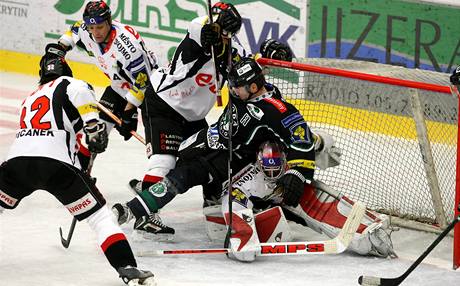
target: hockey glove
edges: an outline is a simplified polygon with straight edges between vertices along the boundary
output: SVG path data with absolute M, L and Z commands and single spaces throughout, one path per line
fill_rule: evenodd
M 458 66 L 453 72 L 451 76 L 450 75 L 450 80 L 453 85 L 460 86 L 460 66 Z
M 85 139 L 89 151 L 93 153 L 101 153 L 105 151 L 107 147 L 108 143 L 108 134 L 107 132 L 105 123 L 101 122 L 93 125 L 86 125 L 83 130 L 86 136 Z
M 212 24 L 205 24 L 202 28 L 201 33 L 201 37 L 200 39 L 202 47 L 209 53 L 211 50 L 211 46 L 219 46 L 222 44 L 221 35 L 221 29 L 219 25 L 220 24 L 214 23 Z
M 305 179 L 301 173 L 295 170 L 290 169 L 286 172 L 284 176 L 283 176 L 277 181 L 277 185 L 276 190 L 283 190 L 281 195 L 283 199 L 283 203 L 288 206 L 296 207 L 299 203 L 301 197 L 304 191 L 304 187 Z
M 273 39 L 269 39 L 264 41 L 260 47 L 260 52 L 262 56 L 262 57 L 267 58 L 291 62 L 293 57 L 291 49 L 286 45 Z
M 124 138 L 125 141 L 129 140 L 132 136 L 131 131 L 135 131 L 137 130 L 138 120 L 138 115 L 137 108 L 130 108 L 132 109 L 125 110 L 121 117 L 122 122 L 121 126 L 116 125 L 118 126 L 115 127 L 118 131 Z

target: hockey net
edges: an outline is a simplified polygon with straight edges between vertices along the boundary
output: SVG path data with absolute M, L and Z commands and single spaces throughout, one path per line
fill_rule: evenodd
M 372 210 L 391 215 L 393 223 L 417 229 L 440 231 L 455 218 L 455 201 L 460 199 L 458 167 L 459 103 L 457 94 L 452 92 L 447 74 L 358 61 L 330 59 L 298 59 L 292 63 L 263 59 L 258 62 L 268 68 L 267 79 L 279 87 L 284 97 L 298 108 L 312 129 L 323 129 L 334 137 L 337 146 L 342 149 L 342 160 L 339 166 L 322 171 L 318 170 L 314 177 L 355 200 L 363 202 Z M 460 264 L 459 236 L 455 234 L 456 245 L 454 267 Z

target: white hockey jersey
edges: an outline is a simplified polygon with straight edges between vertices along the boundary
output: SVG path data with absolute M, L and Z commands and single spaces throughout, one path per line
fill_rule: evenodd
M 194 121 L 204 119 L 214 105 L 216 101 L 215 70 L 211 55 L 206 53 L 202 47 L 200 38 L 202 26 L 208 22 L 208 16 L 203 16 L 194 19 L 188 27 L 188 32 L 177 48 L 171 63 L 168 67 L 156 70 L 152 75 L 151 80 L 153 88 L 161 98 L 188 121 Z M 234 37 L 232 41 L 232 50 L 242 56 L 246 56 L 246 52 Z M 222 82 L 222 74 L 219 77 Z
M 148 83 L 149 77 L 154 69 L 157 68 L 157 58 L 154 53 L 148 50 L 139 34 L 132 27 L 120 23 L 116 21 L 112 21 L 112 27 L 109 36 L 108 43 L 103 47 L 94 40 L 83 22 L 79 21 L 74 24 L 66 33 L 61 36 L 59 42 L 69 47 L 73 47 L 78 46 L 87 52 L 89 56 L 94 57 L 96 64 L 99 68 L 111 81 L 111 87 L 121 96 L 133 105 L 138 106 L 143 102 L 144 97 L 144 93 Z
M 16 137 L 9 151 L 7 159 L 24 156 L 52 158 L 75 166 L 81 168 L 77 155 L 78 147 L 76 139 L 76 133 L 80 131 L 86 122 L 99 119 L 99 114 L 97 108 L 94 92 L 88 84 L 80 80 L 65 76 L 62 76 L 55 80 L 41 86 L 24 100 L 21 107 L 20 128 L 16 133 Z

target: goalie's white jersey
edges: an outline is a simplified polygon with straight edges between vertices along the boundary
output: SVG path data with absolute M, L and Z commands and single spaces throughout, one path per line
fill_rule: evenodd
M 157 58 L 154 53 L 147 49 L 143 41 L 138 32 L 131 27 L 120 23 L 116 21 L 112 21 L 112 27 L 109 33 L 109 39 L 107 44 L 103 46 L 94 41 L 86 26 L 83 22 L 76 22 L 59 40 L 60 43 L 72 48 L 76 46 L 85 50 L 89 55 L 95 59 L 95 63 L 99 68 L 111 81 L 111 87 L 121 96 L 134 105 L 138 106 L 143 102 L 145 89 L 146 89 L 150 75 L 157 66 Z
M 208 16 L 203 16 L 194 19 L 190 24 L 186 35 L 177 48 L 171 63 L 168 67 L 159 69 L 152 74 L 151 80 L 153 88 L 160 97 L 188 121 L 194 121 L 204 119 L 216 102 L 215 70 L 211 55 L 206 53 L 201 44 L 201 32 L 203 25 L 208 22 Z M 237 54 L 241 56 L 246 56 L 246 52 L 234 37 L 232 43 L 233 55 Z M 219 78 L 221 82 L 223 77 L 220 73 Z M 227 57 L 222 60 L 227 63 Z
M 85 122 L 99 119 L 95 96 L 91 87 L 85 82 L 65 76 L 63 76 L 53 81 L 49 82 L 41 86 L 24 100 L 21 106 L 20 127 L 17 131 L 15 140 L 10 149 L 7 160 L 12 158 L 26 156 L 52 158 L 73 165 L 78 168 L 81 168 L 80 163 L 76 155 L 78 150 L 76 134 L 81 130 Z

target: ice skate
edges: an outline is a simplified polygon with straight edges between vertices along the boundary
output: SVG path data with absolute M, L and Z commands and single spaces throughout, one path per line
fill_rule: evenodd
M 136 195 L 140 194 L 142 191 L 142 182 L 141 180 L 133 179 L 129 181 L 128 186 L 131 191 Z
M 159 213 L 153 213 L 148 216 L 144 216 L 137 219 L 134 225 L 135 232 L 139 235 L 140 234 L 145 238 L 150 240 L 159 241 L 169 241 L 173 240 L 175 232 L 173 228 L 169 227 L 162 223 L 162 221 L 158 214 Z
M 123 282 L 130 286 L 157 286 L 157 285 L 154 279 L 154 275 L 149 271 L 140 270 L 135 267 L 129 266 L 124 266 L 126 267 L 122 267 L 118 268 L 117 272 L 119 273 L 119 277 L 123 280 Z
M 127 205 L 125 204 L 116 203 L 116 204 L 112 206 L 112 210 L 119 225 L 122 225 L 131 221 L 134 217 L 131 211 Z

